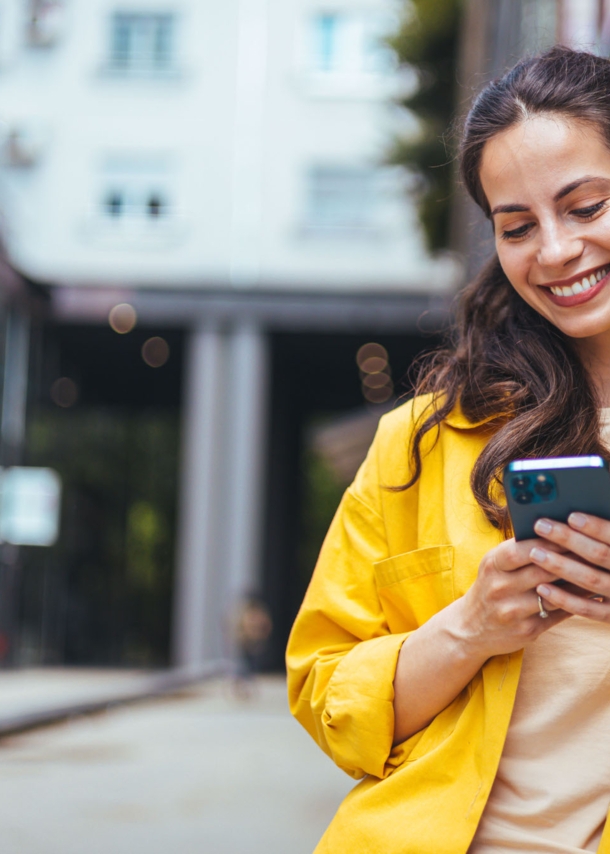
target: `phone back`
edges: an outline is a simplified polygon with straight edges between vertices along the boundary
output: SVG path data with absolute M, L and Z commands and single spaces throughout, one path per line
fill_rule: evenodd
M 610 520 L 610 474 L 608 462 L 598 456 L 583 456 L 513 461 L 504 470 L 503 481 L 515 539 L 522 540 L 535 537 L 534 524 L 540 518 L 545 517 L 558 521 L 565 522 L 571 512 L 578 511 Z

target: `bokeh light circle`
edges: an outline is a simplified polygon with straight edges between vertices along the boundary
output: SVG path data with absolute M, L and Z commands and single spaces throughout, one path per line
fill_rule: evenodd
M 148 339 L 142 347 L 142 357 L 145 363 L 151 367 L 157 368 L 162 366 L 169 360 L 170 350 L 168 343 L 161 337 L 156 336 Z
M 62 377 L 55 380 L 50 389 L 50 395 L 53 402 L 58 406 L 65 408 L 69 408 L 77 402 L 78 398 L 78 388 L 74 380 L 68 377 Z
M 137 322 L 137 314 L 133 306 L 127 303 L 122 303 L 114 306 L 109 313 L 108 320 L 112 329 L 119 334 L 126 334 L 133 330 Z
M 388 385 L 392 386 L 392 382 L 388 374 L 383 372 L 364 375 L 362 382 L 364 387 L 369 388 L 380 388 Z
M 357 352 L 356 359 L 359 368 L 366 373 L 372 373 L 381 371 L 388 365 L 388 354 L 386 349 L 380 344 L 374 342 L 370 342 L 361 346 Z
M 393 393 L 393 387 L 389 385 L 378 388 L 371 388 L 363 387 L 363 395 L 368 402 L 376 404 L 384 403 L 389 400 Z

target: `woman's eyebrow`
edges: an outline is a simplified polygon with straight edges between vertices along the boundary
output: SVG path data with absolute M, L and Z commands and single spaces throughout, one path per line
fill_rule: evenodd
M 507 213 L 522 212 L 526 212 L 530 210 L 529 206 L 522 204 L 516 203 L 512 203 L 514 204 L 499 205 L 494 208 L 491 212 L 491 217 L 498 213 Z
M 592 182 L 598 182 L 606 185 L 610 185 L 610 180 L 607 178 L 599 176 L 585 176 L 582 178 L 574 181 L 565 186 L 555 194 L 554 201 L 558 201 L 566 196 L 574 190 L 584 184 Z
M 610 188 L 610 179 L 605 177 L 597 176 L 586 176 L 576 180 L 561 188 L 554 196 L 554 201 L 557 202 L 581 186 L 587 183 L 596 182 L 603 184 Z M 526 212 L 530 210 L 530 207 L 524 204 L 516 203 L 501 205 L 496 206 L 491 212 L 491 217 L 498 213 L 505 213 Z

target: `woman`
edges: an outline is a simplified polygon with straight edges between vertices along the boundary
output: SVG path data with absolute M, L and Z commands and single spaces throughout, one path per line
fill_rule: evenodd
M 491 220 L 497 253 L 478 279 L 464 291 L 454 346 L 425 362 L 415 399 L 383 417 L 371 451 L 337 511 L 288 646 L 289 698 L 293 713 L 338 765 L 361 782 L 345 800 L 316 850 L 321 854 L 409 854 L 610 851 L 610 757 L 610 522 L 573 513 L 566 525 L 539 520 L 536 540 L 513 541 L 498 473 L 515 458 L 608 453 L 610 401 L 610 60 L 558 47 L 539 57 L 525 60 L 481 93 L 467 118 L 461 152 L 462 175 L 469 192 Z

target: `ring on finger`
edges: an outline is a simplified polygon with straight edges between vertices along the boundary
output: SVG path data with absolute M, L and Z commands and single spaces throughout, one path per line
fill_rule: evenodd
M 539 595 L 538 594 L 539 615 L 540 617 L 545 619 L 549 617 L 549 614 L 544 607 L 541 596 Z

